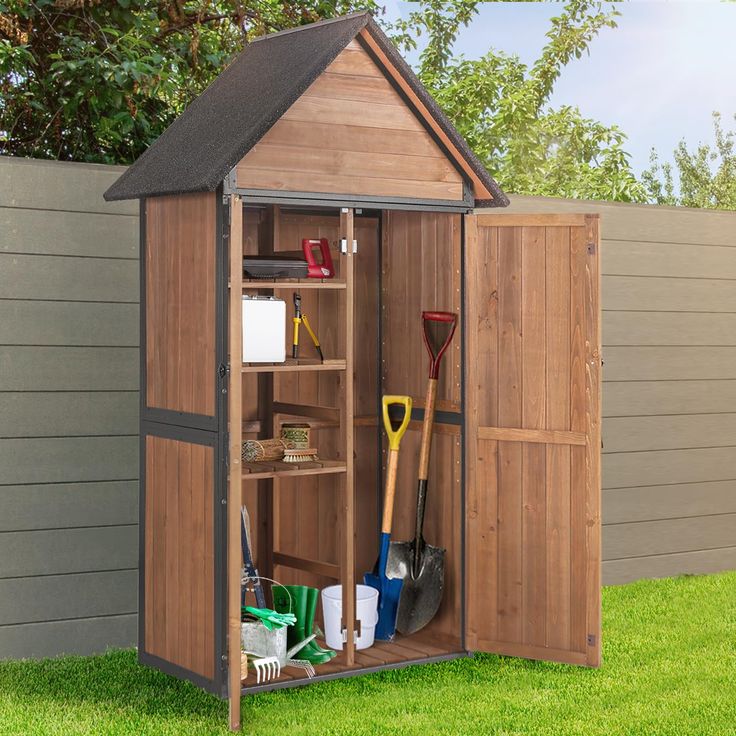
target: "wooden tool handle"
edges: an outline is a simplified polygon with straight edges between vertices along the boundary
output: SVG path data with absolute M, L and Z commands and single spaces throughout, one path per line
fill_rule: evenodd
M 429 462 L 433 428 L 438 379 L 430 378 L 428 381 L 425 403 L 421 445 L 420 449 L 418 479 L 421 480 L 428 480 Z
M 390 449 L 388 455 L 384 501 L 382 524 L 381 533 L 390 533 L 391 531 L 398 465 L 398 450 Z

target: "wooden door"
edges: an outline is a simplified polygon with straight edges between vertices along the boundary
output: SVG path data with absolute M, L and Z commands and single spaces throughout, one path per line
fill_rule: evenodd
M 599 232 L 597 215 L 502 215 L 466 216 L 466 372 L 466 645 L 468 649 L 593 666 L 600 665 L 600 385 Z

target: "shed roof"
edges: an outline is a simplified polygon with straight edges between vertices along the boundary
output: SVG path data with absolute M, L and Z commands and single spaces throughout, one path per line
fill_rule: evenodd
M 233 168 L 282 116 L 349 43 L 364 29 L 425 108 L 459 154 L 456 163 L 489 192 L 492 198 L 477 198 L 475 204 L 487 206 L 507 206 L 508 199 L 368 12 L 358 13 L 279 32 L 254 40 L 233 61 L 104 194 L 107 201 L 200 191 L 214 191 Z

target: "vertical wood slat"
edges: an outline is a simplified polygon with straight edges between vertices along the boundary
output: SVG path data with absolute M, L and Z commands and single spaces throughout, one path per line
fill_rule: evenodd
M 467 218 L 465 228 L 465 271 L 467 283 L 465 293 L 464 316 L 466 323 L 466 352 L 471 358 L 464 364 L 467 396 L 466 409 L 468 428 L 464 460 L 466 473 L 466 540 L 472 540 L 473 554 L 466 554 L 466 581 L 465 590 L 466 628 L 465 646 L 471 650 L 479 649 L 479 634 L 491 640 L 498 640 L 497 504 L 497 486 L 494 480 L 497 476 L 497 443 L 476 439 L 478 425 L 498 424 L 498 331 L 497 326 L 498 228 L 478 228 L 476 218 Z M 481 598 L 474 589 L 472 581 L 485 581 L 486 594 Z
M 227 504 L 227 608 L 228 634 L 227 641 L 229 708 L 229 721 L 231 730 L 239 730 L 241 717 L 241 691 L 240 596 L 242 556 L 241 548 L 240 527 L 242 488 L 241 449 L 242 443 L 242 317 L 243 211 L 241 197 L 231 194 L 230 201 L 229 259 L 230 290 L 229 295 L 229 361 L 230 365 L 228 402 L 229 430 L 229 470 Z
M 571 233 L 570 258 L 571 307 L 570 324 L 571 335 L 570 382 L 570 431 L 585 431 L 586 382 L 585 325 L 585 234 L 578 228 L 572 228 Z M 587 447 L 571 447 L 570 483 L 570 534 L 571 538 L 570 583 L 571 608 L 570 621 L 570 646 L 574 651 L 586 652 L 586 624 L 584 608 L 577 603 L 578 592 L 585 589 L 585 558 L 577 550 L 585 549 L 585 497 L 586 491 L 585 470 Z
M 522 229 L 522 263 L 521 286 L 522 316 L 522 428 L 541 429 L 546 427 L 546 318 L 545 303 L 546 289 L 545 270 L 546 266 L 545 227 L 528 227 Z M 546 454 L 544 445 L 524 442 L 522 446 L 522 584 L 523 636 L 525 641 L 537 645 L 545 645 L 546 635 L 545 617 L 546 613 Z
M 546 228 L 546 300 L 545 309 L 547 317 L 546 345 L 547 425 L 550 429 L 568 429 L 570 423 L 570 228 Z M 570 645 L 570 456 L 570 446 L 549 444 L 546 448 L 546 486 L 548 490 L 546 504 L 547 528 L 546 532 L 547 556 L 547 622 L 546 645 L 559 649 L 568 649 Z
M 522 637 L 522 505 L 523 501 L 522 478 L 522 444 L 517 442 L 501 442 L 498 446 L 499 487 L 504 489 L 498 500 L 498 556 L 503 561 L 498 570 L 498 636 L 501 641 L 519 641 Z M 499 324 L 498 370 L 499 376 L 498 422 L 500 426 L 521 426 L 522 420 L 522 233 L 521 228 L 500 229 L 499 236 L 498 314 Z
M 504 226 L 502 217 L 485 216 L 480 223 L 471 216 L 466 221 L 468 351 L 477 361 L 466 366 L 467 492 L 466 544 L 467 574 L 467 646 L 505 654 L 598 666 L 600 658 L 600 359 L 598 233 L 596 216 L 585 222 L 545 224 L 541 217 Z M 544 432 L 524 441 L 479 439 L 493 434 L 485 430 L 515 429 Z M 484 270 L 484 263 L 492 258 L 494 237 L 498 239 L 498 279 L 495 283 Z M 498 410 L 494 416 L 493 395 L 483 385 L 490 372 L 496 373 Z M 567 432 L 571 440 L 583 436 L 586 445 L 560 443 Z M 498 299 L 497 316 L 488 306 Z M 492 540 L 496 523 L 498 542 Z
M 353 634 L 355 627 L 355 515 L 354 456 L 354 326 L 354 266 L 353 243 L 355 233 L 353 208 L 342 208 L 340 218 L 340 238 L 345 239 L 347 252 L 342 256 L 341 273 L 346 283 L 344 299 L 345 303 L 345 354 L 346 368 L 344 375 L 340 408 L 342 430 L 344 434 L 344 459 L 346 463 L 346 471 L 341 480 L 343 495 L 342 522 L 343 526 L 342 545 L 341 582 L 343 586 L 343 626 L 348 631 L 344 648 L 345 664 L 349 666 L 353 665 L 355 660 L 355 645 Z

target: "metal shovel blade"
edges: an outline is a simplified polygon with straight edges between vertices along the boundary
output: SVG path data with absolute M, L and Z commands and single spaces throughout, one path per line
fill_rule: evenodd
M 386 577 L 403 580 L 396 618 L 396 628 L 401 634 L 408 635 L 417 632 L 429 623 L 438 611 L 442 599 L 444 580 L 445 554 L 447 550 L 425 543 L 420 559 L 418 574 L 414 576 L 412 570 L 414 555 L 414 541 L 408 542 L 392 542 L 390 545 L 386 571 Z

